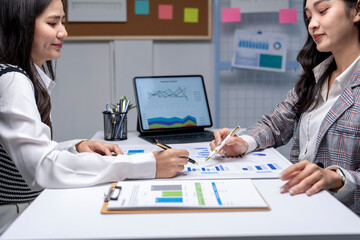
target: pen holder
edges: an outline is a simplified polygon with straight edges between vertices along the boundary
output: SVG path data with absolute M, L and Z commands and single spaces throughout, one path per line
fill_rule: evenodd
M 127 139 L 127 112 L 121 113 L 122 112 L 118 112 L 110 113 L 112 112 L 103 111 L 104 127 L 104 136 L 105 140 L 123 140 Z

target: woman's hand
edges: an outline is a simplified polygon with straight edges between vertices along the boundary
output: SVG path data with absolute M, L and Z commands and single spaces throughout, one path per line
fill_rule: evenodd
M 188 151 L 184 150 L 176 149 L 170 149 L 162 151 L 157 151 L 153 152 L 154 155 L 156 159 L 156 174 L 155 178 L 168 178 L 175 177 L 178 173 L 184 169 L 184 164 L 185 166 L 188 162 L 188 155 L 189 155 Z
M 248 149 L 248 143 L 241 138 L 236 135 L 228 139 L 225 146 L 220 150 L 219 154 L 230 156 L 238 156 L 244 154 Z M 214 132 L 214 134 L 215 140 L 211 141 L 210 144 L 211 150 L 213 150 L 219 145 L 220 145 L 223 140 L 233 131 L 227 128 L 223 128 Z
M 103 155 L 112 156 L 112 153 L 115 153 L 116 155 L 123 154 L 122 150 L 120 148 L 117 144 L 113 144 L 107 143 L 100 141 L 91 141 L 85 140 L 76 144 L 76 150 L 79 152 L 92 152 L 97 153 Z
M 291 166 L 284 170 L 281 174 L 281 180 L 288 181 L 280 190 L 283 194 L 284 193 L 289 191 L 291 195 L 295 195 L 301 193 L 306 192 L 306 195 L 310 196 L 324 189 L 326 190 L 331 189 L 335 190 L 340 188 L 344 185 L 339 175 L 334 171 L 322 168 L 313 163 L 306 160 L 303 160 Z

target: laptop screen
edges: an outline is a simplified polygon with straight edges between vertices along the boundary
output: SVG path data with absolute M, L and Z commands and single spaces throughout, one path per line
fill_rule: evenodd
M 203 77 L 199 75 L 188 75 L 186 76 L 167 76 L 137 77 L 134 78 L 134 87 L 138 111 L 140 132 L 153 132 L 190 129 L 198 128 L 211 127 L 212 122 Z

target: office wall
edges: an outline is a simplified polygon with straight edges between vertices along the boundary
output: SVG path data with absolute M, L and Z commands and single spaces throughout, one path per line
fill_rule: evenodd
M 61 141 L 77 138 L 91 138 L 96 131 L 103 129 L 102 114 L 106 103 L 117 101 L 124 94 L 134 101 L 132 82 L 133 76 L 151 75 L 202 74 L 205 78 L 210 107 L 214 118 L 215 107 L 214 72 L 214 46 L 212 41 L 163 41 L 141 40 L 119 40 L 115 41 L 66 41 L 62 50 L 62 57 L 56 62 L 57 80 L 57 85 L 52 94 L 52 116 L 54 128 L 54 140 Z M 128 130 L 136 130 L 136 111 L 132 110 L 128 116 Z

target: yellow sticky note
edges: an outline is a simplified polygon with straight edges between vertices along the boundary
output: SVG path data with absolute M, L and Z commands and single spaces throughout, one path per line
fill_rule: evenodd
M 189 23 L 198 23 L 199 19 L 199 9 L 197 8 L 185 8 L 184 11 L 184 22 Z

